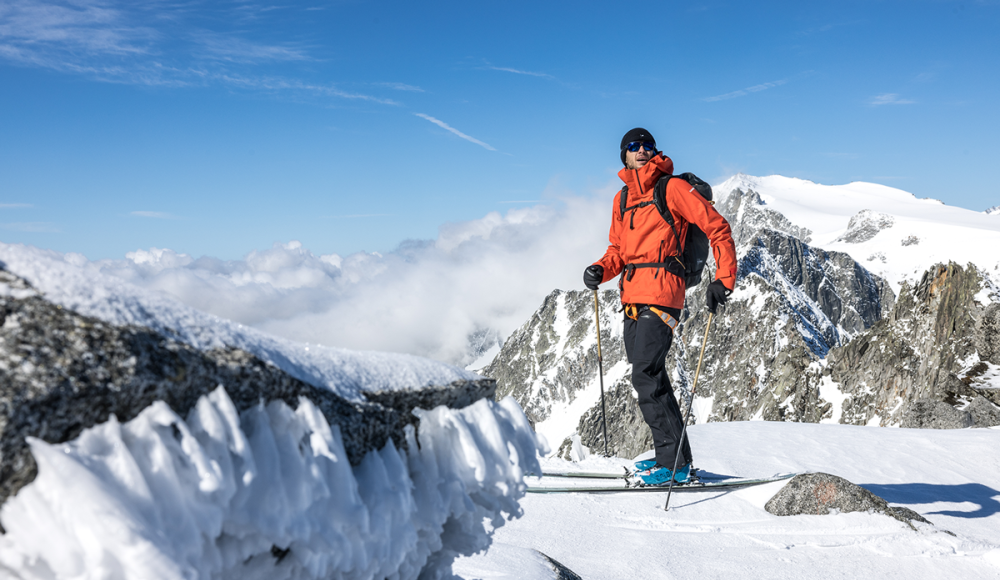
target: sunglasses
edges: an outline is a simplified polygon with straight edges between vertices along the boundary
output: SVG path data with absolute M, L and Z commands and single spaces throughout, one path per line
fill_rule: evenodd
M 642 141 L 644 142 L 635 141 L 627 144 L 627 150 L 630 152 L 635 152 L 639 151 L 640 147 L 646 151 L 655 151 L 655 144 L 651 142 Z

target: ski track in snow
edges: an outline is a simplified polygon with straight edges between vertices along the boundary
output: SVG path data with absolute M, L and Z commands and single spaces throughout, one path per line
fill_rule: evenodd
M 1000 578 L 1000 457 L 983 452 L 1000 446 L 1000 429 L 924 430 L 791 423 L 739 422 L 696 425 L 689 430 L 697 466 L 713 473 L 757 477 L 782 472 L 818 471 L 839 475 L 878 494 L 894 505 L 904 505 L 924 515 L 934 526 L 917 524 L 918 532 L 887 516 L 865 513 L 778 517 L 765 512 L 764 505 L 785 483 L 781 482 L 727 492 L 704 492 L 673 495 L 669 513 L 662 510 L 667 494 L 594 494 L 529 495 L 520 501 L 526 516 L 495 533 L 496 552 L 459 559 L 454 570 L 465 579 L 551 578 L 519 570 L 504 554 L 534 547 L 586 578 L 703 578 L 707 579 L 894 578 L 938 580 L 942 578 Z M 541 464 L 548 469 L 618 472 L 629 461 L 592 456 L 577 464 L 546 458 Z

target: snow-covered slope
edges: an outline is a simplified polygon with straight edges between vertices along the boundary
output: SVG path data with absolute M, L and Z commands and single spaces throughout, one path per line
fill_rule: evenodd
M 26 279 L 49 300 L 66 308 L 116 324 L 134 324 L 148 327 L 200 349 L 228 346 L 243 349 L 277 366 L 300 380 L 318 386 L 329 387 L 345 398 L 361 401 L 361 390 L 380 391 L 448 384 L 454 380 L 479 378 L 475 373 L 422 357 L 368 351 L 364 352 L 300 343 L 274 336 L 249 327 L 196 310 L 162 294 L 135 286 L 116 277 L 102 273 L 98 267 L 79 254 L 63 254 L 27 246 L 0 243 L 0 260 L 4 268 Z
M 720 200 L 736 189 L 757 192 L 767 207 L 780 213 L 793 224 L 811 231 L 809 244 L 831 251 L 845 252 L 874 273 L 887 280 L 897 294 L 903 281 L 915 282 L 932 264 L 951 261 L 964 265 L 971 261 L 995 280 L 1000 279 L 1000 224 L 993 215 L 946 205 L 935 199 L 919 199 L 906 191 L 872 183 L 857 182 L 844 185 L 827 186 L 800 179 L 777 176 L 757 177 L 739 174 L 712 188 Z
M 696 462 L 709 472 L 751 476 L 793 471 L 817 471 L 839 475 L 876 493 L 892 504 L 906 506 L 926 517 L 934 526 L 918 525 L 918 532 L 884 515 L 861 513 L 777 517 L 762 508 L 784 483 L 734 491 L 673 495 L 670 512 L 663 512 L 665 494 L 571 495 L 528 495 L 522 502 L 526 516 L 498 531 L 490 552 L 457 561 L 454 569 L 462 578 L 539 580 L 552 577 L 521 566 L 517 554 L 530 563 L 537 549 L 585 578 L 730 579 L 754 580 L 860 578 L 906 578 L 912 580 L 939 580 L 943 578 L 1000 578 L 1000 463 L 990 451 L 1000 446 L 1000 428 L 944 431 L 754 421 L 695 425 L 690 432 Z M 618 472 L 623 461 L 592 457 L 576 465 L 547 459 L 542 466 Z

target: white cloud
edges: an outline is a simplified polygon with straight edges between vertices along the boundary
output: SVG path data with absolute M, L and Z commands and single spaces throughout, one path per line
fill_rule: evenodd
M 4 223 L 0 224 L 0 229 L 15 231 L 35 233 L 61 233 L 58 227 L 55 223 L 49 222 L 14 222 L 10 223 Z
M 415 92 L 426 92 L 421 87 L 416 86 L 403 83 L 393 82 L 382 82 L 380 83 L 373 83 L 374 86 L 378 86 L 400 91 Z
M 178 219 L 174 215 L 167 213 L 163 212 L 149 211 L 131 211 L 130 215 L 141 217 L 153 218 L 162 219 Z
M 244 38 L 249 32 L 234 33 L 205 30 L 192 23 L 191 9 L 181 4 L 137 3 L 112 4 L 101 0 L 75 0 L 68 2 L 45 0 L 13 0 L 0 2 L 0 60 L 31 67 L 39 67 L 83 76 L 97 81 L 140 85 L 177 87 L 216 84 L 256 91 L 276 91 L 366 101 L 388 105 L 399 105 L 393 100 L 341 89 L 331 83 L 309 82 L 294 78 L 294 71 L 284 78 L 253 73 L 257 65 L 311 60 L 305 49 L 290 43 L 260 44 Z M 396 84 L 394 90 L 420 90 L 413 86 Z M 243 5 L 257 13 L 271 8 Z
M 195 39 L 204 49 L 203 55 L 207 57 L 236 62 L 251 63 L 266 61 L 284 61 L 309 60 L 308 56 L 303 50 L 287 46 L 278 46 L 257 44 L 237 37 L 216 34 L 202 33 Z
M 415 115 L 431 122 L 451 132 L 461 138 L 481 146 L 491 151 L 497 151 L 495 148 L 486 143 L 472 137 L 452 127 L 446 123 L 428 115 L 421 113 L 415 113 Z
M 886 93 L 884 94 L 876 95 L 869 100 L 869 104 L 873 106 L 890 105 L 895 105 L 914 104 L 915 101 L 907 99 L 902 99 L 898 94 L 892 93 Z
M 605 252 L 614 186 L 610 186 L 600 194 L 588 197 L 567 197 L 560 202 L 490 214 L 478 220 L 443 225 L 436 240 L 410 241 L 388 254 L 316 255 L 296 242 L 277 244 L 269 250 L 251 252 L 243 260 L 225 261 L 212 258 L 197 258 L 158 248 L 129 253 L 124 260 L 95 262 L 101 269 L 138 285 L 162 291 L 193 307 L 294 340 L 357 349 L 369 349 L 411 353 L 453 363 L 468 363 L 469 336 L 491 330 L 505 337 L 519 327 L 540 305 L 544 297 L 554 289 L 582 289 L 582 270 Z
M 708 102 L 715 102 L 739 97 L 758 92 L 782 85 L 787 83 L 787 80 L 778 80 L 778 81 L 763 83 L 725 94 L 711 97 L 704 98 L 703 101 Z
M 553 79 L 552 75 L 545 73 L 535 72 L 522 70 L 506 67 L 499 67 L 491 65 L 487 67 L 489 70 L 493 70 L 512 73 L 517 74 L 537 77 Z

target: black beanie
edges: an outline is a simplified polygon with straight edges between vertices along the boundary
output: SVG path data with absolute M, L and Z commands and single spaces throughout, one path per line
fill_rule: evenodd
M 627 166 L 626 161 L 626 147 L 629 143 L 637 141 L 643 142 L 644 141 L 652 142 L 655 147 L 655 140 L 651 134 L 646 130 L 642 128 L 634 128 L 626 133 L 622 139 L 620 147 L 621 151 L 621 160 L 623 164 Z

